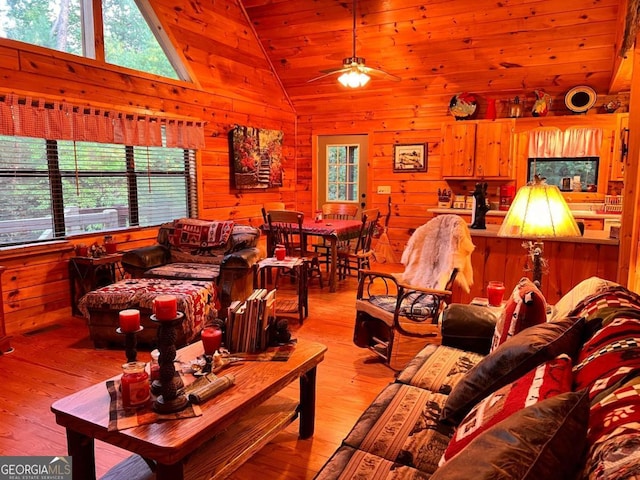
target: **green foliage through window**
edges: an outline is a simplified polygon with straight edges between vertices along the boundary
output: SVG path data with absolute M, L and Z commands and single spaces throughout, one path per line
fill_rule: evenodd
M 81 0 L 0 0 L 0 36 L 72 54 L 90 56 L 84 51 L 82 42 L 83 30 L 88 42 L 94 42 L 94 38 L 89 38 L 93 29 L 83 24 L 83 16 L 81 12 Z M 103 13 L 105 60 L 109 63 L 176 79 L 177 74 L 140 11 L 134 0 L 103 0 Z M 84 17 L 84 22 L 93 19 Z

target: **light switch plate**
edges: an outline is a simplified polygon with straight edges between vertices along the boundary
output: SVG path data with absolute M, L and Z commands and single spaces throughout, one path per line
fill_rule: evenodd
M 390 194 L 391 192 L 391 187 L 389 186 L 378 186 L 377 191 L 378 194 Z

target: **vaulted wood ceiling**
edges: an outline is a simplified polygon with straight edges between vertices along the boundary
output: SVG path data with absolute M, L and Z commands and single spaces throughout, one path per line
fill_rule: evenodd
M 430 0 L 360 0 L 357 4 L 357 53 L 367 59 L 368 65 L 382 68 L 401 77 L 400 83 L 374 79 L 367 88 L 371 96 L 393 89 L 396 96 L 417 96 L 428 103 L 429 98 L 440 104 L 462 90 L 489 96 L 507 97 L 532 93 L 533 89 L 542 87 L 558 99 L 575 85 L 589 85 L 600 94 L 609 93 L 616 67 L 616 43 L 624 28 L 618 24 L 619 0 Z M 352 5 L 349 1 L 327 0 L 241 0 L 272 63 L 294 105 L 301 109 L 320 100 L 329 102 L 345 93 L 333 77 L 314 83 L 305 83 L 322 70 L 339 67 L 343 58 L 351 56 Z M 627 79 L 618 79 L 617 90 L 629 89 Z
M 352 56 L 352 2 L 347 0 L 237 0 L 239 8 L 244 10 L 278 78 L 297 113 L 360 111 L 403 105 L 435 116 L 445 114 L 451 96 L 463 91 L 475 93 L 481 98 L 507 99 L 516 96 L 532 98 L 534 89 L 543 88 L 555 98 L 554 110 L 563 108 L 564 94 L 574 86 L 587 85 L 595 89 L 600 97 L 629 90 L 630 70 L 621 66 L 617 53 L 624 29 L 627 0 L 358 0 L 357 5 L 357 55 L 365 58 L 368 66 L 381 68 L 402 78 L 399 83 L 375 77 L 363 90 L 350 90 L 340 86 L 334 76 L 309 84 L 308 80 L 319 75 L 321 71 L 340 67 L 343 58 Z M 204 16 L 207 9 L 216 10 L 219 2 L 180 2 L 184 8 L 172 7 L 175 24 L 187 25 L 186 14 Z M 210 24 L 198 34 L 211 37 L 211 43 L 199 46 L 213 56 L 225 26 Z M 267 75 L 267 69 L 256 51 L 250 51 L 247 63 L 257 68 L 256 75 Z M 184 35 L 176 35 L 175 39 L 183 50 L 190 48 Z M 236 55 L 247 55 L 247 45 L 237 45 Z M 247 43 L 251 42 L 251 28 L 247 28 Z

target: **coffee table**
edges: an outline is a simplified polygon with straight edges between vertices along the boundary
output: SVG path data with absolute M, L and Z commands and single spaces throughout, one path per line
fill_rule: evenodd
M 127 471 L 127 478 L 145 478 L 144 475 L 133 476 L 130 469 L 141 466 L 149 471 L 145 463 L 151 461 L 156 463 L 155 476 L 156 480 L 172 480 L 225 477 L 271 440 L 280 431 L 299 417 L 299 435 L 301 439 L 309 438 L 314 432 L 315 410 L 316 367 L 324 359 L 325 345 L 299 339 L 291 356 L 285 361 L 249 361 L 231 366 L 221 373 L 234 373 L 236 380 L 234 386 L 201 405 L 203 416 L 159 422 L 118 431 L 108 431 L 110 398 L 104 381 L 56 401 L 51 408 L 58 424 L 66 428 L 68 453 L 73 459 L 73 480 L 92 480 L 96 479 L 94 440 L 100 440 L 137 454 L 116 467 L 103 478 L 118 478 L 118 472 Z M 201 341 L 178 350 L 177 359 L 187 361 L 203 354 Z M 277 393 L 299 377 L 299 399 L 295 400 Z M 186 375 L 184 383 L 189 383 L 191 375 Z

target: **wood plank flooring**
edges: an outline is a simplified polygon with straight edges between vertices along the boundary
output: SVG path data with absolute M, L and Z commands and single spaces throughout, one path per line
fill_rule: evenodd
M 314 436 L 307 440 L 298 440 L 298 420 L 292 424 L 230 477 L 236 480 L 263 479 L 311 479 L 339 445 L 359 416 L 385 385 L 394 380 L 394 372 L 382 364 L 367 350 L 355 347 L 352 342 L 356 280 L 348 279 L 339 283 L 337 293 L 329 293 L 327 286 L 321 291 L 315 282 L 310 288 L 309 297 L 310 314 L 301 327 L 295 320 L 290 322 L 293 335 L 327 344 L 329 350 L 318 368 L 317 378 L 316 427 Z M 11 341 L 15 351 L 0 357 L 0 408 L 3 420 L 0 426 L 0 455 L 67 455 L 65 430 L 56 424 L 49 407 L 57 399 L 119 373 L 124 357 L 123 350 L 95 350 L 89 339 L 85 319 L 72 317 L 49 329 L 13 337 Z M 113 466 L 128 457 L 130 453 L 96 441 L 96 462 L 98 475 L 102 476 Z M 297 394 L 297 381 L 283 392 L 295 398 Z M 140 351 L 139 358 L 148 361 L 148 352 Z

